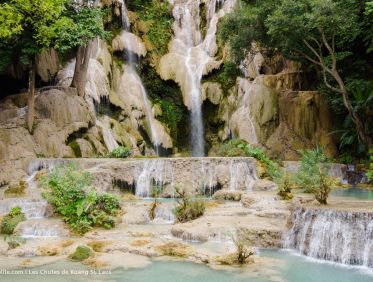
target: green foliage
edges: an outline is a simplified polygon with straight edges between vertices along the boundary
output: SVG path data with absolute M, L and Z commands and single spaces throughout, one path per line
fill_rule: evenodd
M 370 166 L 366 174 L 368 178 L 369 181 L 373 181 L 373 150 L 371 151 L 370 152 Z
M 329 101 L 335 113 L 343 119 L 342 128 L 331 133 L 340 135 L 340 149 L 346 152 L 352 152 L 357 157 L 362 157 L 367 155 L 368 148 L 362 143 L 359 137 L 355 126 L 350 115 L 346 114 L 343 104 L 343 98 L 339 95 L 335 95 L 329 91 L 322 89 Z M 353 109 L 356 114 L 359 115 L 364 124 L 364 126 L 369 134 L 373 136 L 373 116 L 370 111 L 373 107 L 373 81 L 358 79 L 349 79 L 346 84 Z
M 81 45 L 85 45 L 90 40 L 98 37 L 107 38 L 108 33 L 104 31 L 103 19 L 104 13 L 99 9 L 95 8 L 91 8 L 90 1 L 85 1 L 83 6 L 78 6 L 74 1 L 68 0 L 11 0 L 6 3 L 0 3 L 0 37 L 1 41 L 0 50 L 0 71 L 5 69 L 12 61 L 19 62 L 25 65 L 31 65 L 36 55 L 40 53 L 42 49 L 47 48 L 54 47 L 61 52 L 66 52 Z
M 202 216 L 204 214 L 205 208 L 205 203 L 203 200 L 197 199 L 192 199 L 184 190 L 176 189 L 177 203 L 178 203 L 173 212 L 174 212 L 175 215 L 178 221 L 182 223 L 185 222 L 191 221 Z
M 162 111 L 162 115 L 160 116 L 159 120 L 167 125 L 170 130 L 170 134 L 173 139 L 173 140 L 177 140 L 178 136 L 178 125 L 181 120 L 183 115 L 182 110 L 173 103 L 169 101 L 160 99 L 156 99 L 156 104 L 157 102 L 160 106 Z
M 327 203 L 327 199 L 331 190 L 334 180 L 333 178 L 329 176 L 330 166 L 330 160 L 324 153 L 322 148 L 317 147 L 317 148 L 311 150 L 307 150 L 301 151 L 302 158 L 301 161 L 301 166 L 299 171 L 296 175 L 296 181 L 299 187 L 303 188 L 306 192 L 314 194 L 317 201 L 321 204 L 326 205 Z
M 93 252 L 89 247 L 82 245 L 76 248 L 75 252 L 70 255 L 69 258 L 75 261 L 81 261 L 87 259 L 94 254 L 93 253 Z
M 294 175 L 290 173 L 280 173 L 278 177 L 274 179 L 274 180 L 278 187 L 278 191 L 277 194 L 284 200 L 289 200 L 293 198 L 292 189 L 295 188 L 294 185 L 295 182 Z
M 0 4 L 0 37 L 1 41 L 5 42 L 6 48 L 0 51 L 0 57 L 6 57 L 1 60 L 4 62 L 10 63 L 14 56 L 23 64 L 27 65 L 31 63 L 34 56 L 40 52 L 42 48 L 50 47 L 53 39 L 56 35 L 53 29 L 53 25 L 61 18 L 62 14 L 66 9 L 67 0 L 11 0 L 6 3 Z M 8 64 L 2 62 L 1 66 L 5 68 Z
M 8 214 L 4 216 L 1 222 L 1 234 L 13 234 L 14 230 L 20 222 L 24 221 L 27 219 L 26 218 L 20 207 L 13 207 Z
M 138 72 L 140 75 L 149 96 L 152 101 L 152 104 L 157 104 L 161 107 L 162 115 L 156 118 L 166 125 L 170 131 L 170 135 L 176 145 L 179 140 L 186 142 L 183 133 L 185 134 L 185 130 L 180 130 L 181 128 L 185 129 L 185 122 L 188 118 L 188 112 L 182 101 L 182 97 L 179 86 L 175 83 L 171 81 L 163 81 L 150 64 L 143 60 L 138 67 Z
M 26 243 L 26 240 L 23 238 L 19 236 L 14 235 L 6 236 L 8 235 L 4 236 L 4 241 L 6 241 L 8 245 L 9 249 L 14 249 Z
M 256 159 L 264 164 L 267 170 L 269 176 L 273 179 L 279 176 L 279 170 L 278 165 L 267 157 L 264 152 L 262 148 L 252 146 L 245 141 L 240 139 L 233 139 L 225 143 L 219 148 L 217 152 L 219 156 L 231 157 L 240 156 L 252 157 Z
M 81 171 L 76 164 L 71 163 L 67 166 L 61 166 L 57 167 L 47 176 L 41 179 L 43 185 L 47 190 L 43 195 L 54 208 L 57 213 L 63 216 L 66 223 L 69 224 L 73 231 L 79 234 L 83 234 L 91 230 L 92 227 L 99 226 L 106 228 L 112 228 L 115 224 L 114 217 L 120 209 L 119 199 L 115 196 L 107 193 L 98 195 L 95 190 L 90 187 L 92 180 L 92 176 L 87 172 Z
M 131 154 L 131 150 L 127 147 L 123 146 L 119 146 L 108 154 L 107 157 L 112 158 L 126 158 L 130 156 Z
M 98 8 L 91 8 L 87 7 L 79 8 L 72 6 L 67 11 L 63 17 L 57 21 L 53 27 L 53 29 L 55 36 L 55 48 L 62 53 L 65 53 L 70 50 L 80 46 L 86 45 L 89 41 L 99 37 L 107 40 L 110 36 L 110 33 L 104 30 L 104 24 L 103 20 L 105 12 Z
M 167 53 L 167 46 L 172 37 L 172 28 L 173 18 L 171 13 L 171 9 L 168 1 L 155 0 L 151 1 L 133 1 L 129 3 L 129 9 L 136 11 L 140 19 L 143 21 L 149 26 L 149 31 L 145 34 L 154 47 L 152 51 L 153 52 L 160 56 Z
M 373 49 L 373 32 L 372 1 L 362 0 L 269 0 L 255 1 L 247 0 L 242 2 L 232 14 L 222 19 L 218 31 L 218 40 L 228 45 L 230 49 L 230 60 L 237 63 L 241 62 L 249 52 L 257 53 L 258 49 L 268 57 L 279 52 L 287 58 L 303 63 L 303 69 L 312 72 L 316 72 L 321 91 L 328 94 L 334 108 L 342 121 L 349 115 L 340 93 L 336 89 L 341 88 L 332 66 L 332 55 L 336 56 L 336 65 L 335 70 L 341 78 L 347 89 L 349 99 L 353 105 L 354 111 L 363 122 L 366 136 L 372 136 L 372 112 L 361 109 L 371 107 L 364 104 L 363 100 L 367 101 L 372 88 L 368 91 L 367 87 L 372 76 L 372 62 L 371 53 Z M 340 133 L 342 150 L 352 150 L 354 154 L 361 156 L 366 154 L 366 149 L 362 148 L 362 143 L 356 132 L 356 122 L 352 121 L 351 116 L 347 118 Z M 354 79 L 357 83 L 350 84 Z
M 239 68 L 238 69 L 238 64 L 230 61 L 225 61 L 227 62 L 224 62 L 222 71 L 219 73 L 217 78 L 219 83 L 220 83 L 225 91 L 226 91 L 235 85 L 237 77 L 241 75 L 241 72 Z

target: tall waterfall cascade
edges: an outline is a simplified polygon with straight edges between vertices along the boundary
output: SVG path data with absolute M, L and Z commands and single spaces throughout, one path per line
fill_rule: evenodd
M 160 62 L 160 70 L 162 78 L 175 80 L 180 86 L 182 91 L 184 103 L 190 111 L 191 137 L 192 152 L 193 156 L 204 156 L 204 130 L 202 108 L 201 87 L 201 82 L 202 76 L 219 67 L 221 62 L 215 61 L 214 57 L 217 51 L 216 36 L 217 26 L 218 20 L 233 8 L 236 2 L 235 0 L 215 0 L 205 1 L 206 17 L 206 33 L 204 37 L 201 28 L 201 0 L 185 0 L 183 1 L 170 1 L 173 6 L 173 15 L 175 19 L 173 27 L 175 36 L 170 45 L 169 53 L 162 58 Z
M 368 212 L 332 210 L 304 208 L 297 208 L 294 212 L 292 218 L 292 226 L 287 235 L 285 241 L 285 247 L 298 250 L 302 254 L 315 258 L 346 264 L 366 266 L 367 267 L 373 267 L 373 212 Z
M 167 144 L 162 144 L 161 136 L 158 132 L 164 130 L 161 124 L 156 120 L 145 88 L 141 79 L 137 73 L 135 67 L 135 58 L 134 54 L 141 56 L 146 55 L 146 50 L 142 42 L 136 39 L 136 37 L 131 33 L 130 26 L 130 22 L 128 16 L 128 12 L 126 6 L 125 0 L 121 1 L 121 11 L 122 23 L 124 30 L 120 36 L 118 40 L 114 41 L 115 42 L 122 41 L 124 49 L 128 50 L 127 51 L 127 55 L 128 65 L 125 72 L 121 79 L 125 80 L 124 84 L 128 87 L 132 87 L 134 89 L 127 89 L 128 92 L 135 89 L 135 92 L 140 94 L 142 102 L 142 108 L 146 116 L 147 126 L 150 132 L 150 136 L 149 136 L 154 147 L 157 155 L 159 155 L 159 147 Z

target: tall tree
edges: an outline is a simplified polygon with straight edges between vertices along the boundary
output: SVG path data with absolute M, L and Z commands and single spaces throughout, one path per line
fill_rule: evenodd
M 103 16 L 102 10 L 94 7 L 95 1 L 83 1 L 82 3 L 72 0 L 11 0 L 6 3 L 0 3 L 0 30 L 1 48 L 0 71 L 16 61 L 21 64 L 27 66 L 29 81 L 29 97 L 28 102 L 27 125 L 30 132 L 32 131 L 34 120 L 35 80 L 35 57 L 45 48 L 55 47 L 60 53 L 73 50 L 77 50 L 76 68 L 72 85 L 72 87 L 77 87 L 79 95 L 83 97 L 90 54 L 90 46 L 89 42 L 96 37 L 104 37 L 108 34 L 104 31 Z
M 104 24 L 103 20 L 104 16 L 104 12 L 95 6 L 97 1 L 84 1 L 81 3 L 71 2 L 68 6 L 66 13 L 69 16 L 61 19 L 55 27 L 55 31 L 58 36 L 55 42 L 55 48 L 62 53 L 72 50 L 76 50 L 77 54 L 74 75 L 71 86 L 77 88 L 78 94 L 80 96 L 84 96 L 84 91 L 87 77 L 87 73 L 92 46 L 92 40 L 98 38 L 107 38 L 110 34 L 104 30 Z
M 6 66 L 6 62 L 10 63 L 12 57 L 19 57 L 19 61 L 29 69 L 29 96 L 28 103 L 27 126 L 30 132 L 32 131 L 34 116 L 35 84 L 35 56 L 40 53 L 43 48 L 49 47 L 54 36 L 53 31 L 50 27 L 60 18 L 65 8 L 67 0 L 11 0 L 6 3 L 0 3 L 0 38 L 4 43 L 6 50 L 2 52 L 8 55 L 2 61 L 1 67 Z
M 352 0 L 282 0 L 277 9 L 267 18 L 266 23 L 270 37 L 283 51 L 303 58 L 321 69 L 324 83 L 328 88 L 342 95 L 343 103 L 355 125 L 358 134 L 361 140 L 366 144 L 368 148 L 373 148 L 373 141 L 366 129 L 363 122 L 358 114 L 353 108 L 346 86 L 345 81 L 342 77 L 338 64 L 339 61 L 350 55 L 350 53 L 346 47 L 353 42 L 360 32 L 360 26 L 358 20 L 357 13 L 350 12 L 356 10 L 356 1 Z
M 356 111 L 351 100 L 353 99 L 346 84 L 346 69 L 342 62 L 358 57 L 362 65 L 369 65 L 369 58 L 365 61 L 366 54 L 373 51 L 371 28 L 373 28 L 371 13 L 372 1 L 362 0 L 282 0 L 278 1 L 272 0 L 242 0 L 242 6 L 232 15 L 224 19 L 219 32 L 219 39 L 229 43 L 234 60 L 239 63 L 250 50 L 251 42 L 256 42 L 268 51 L 279 51 L 288 58 L 300 61 L 312 66 L 316 66 L 321 72 L 322 82 L 325 86 L 339 95 L 347 112 L 353 123 L 359 138 L 368 148 L 373 148 L 373 141 L 369 129 L 364 124 L 364 117 Z M 360 74 L 359 79 L 370 79 Z M 357 52 L 356 45 L 360 48 Z

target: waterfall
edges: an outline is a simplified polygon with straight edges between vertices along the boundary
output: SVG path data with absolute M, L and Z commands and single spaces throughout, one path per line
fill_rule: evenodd
M 134 66 L 135 60 L 133 50 L 136 50 L 135 46 L 132 46 L 134 43 L 129 36 L 123 36 L 121 37 L 124 42 L 125 47 L 127 51 L 127 57 L 129 65 L 128 74 L 128 79 L 131 79 L 133 83 L 137 85 L 137 87 L 141 93 L 145 113 L 150 133 L 150 137 L 153 145 L 156 151 L 156 154 L 159 155 L 159 149 L 161 142 L 159 135 L 157 131 L 156 123 L 153 111 L 145 88 L 141 79 L 137 73 Z M 126 6 L 125 0 L 121 0 L 121 6 L 122 22 L 125 32 L 130 33 L 130 23 L 128 18 L 128 14 Z
M 164 192 L 170 196 L 174 195 L 175 188 L 182 188 L 194 193 L 196 192 L 211 197 L 218 189 L 225 189 L 241 191 L 251 191 L 254 183 L 257 178 L 255 165 L 250 158 L 225 158 L 221 159 L 217 158 L 189 158 L 187 159 L 166 159 L 144 160 L 134 170 L 134 175 L 133 182 L 135 185 L 135 195 L 142 197 L 151 197 L 153 187 L 157 186 Z M 129 179 L 126 183 L 132 183 Z
M 175 202 L 168 203 L 165 202 L 159 203 L 155 210 L 155 218 L 151 221 L 149 217 L 147 222 L 151 223 L 156 224 L 173 224 L 176 220 L 174 215 L 173 210 L 175 207 Z
M 15 230 L 16 234 L 25 238 L 46 237 L 68 237 L 69 231 L 65 227 L 62 221 L 58 220 L 50 219 L 32 219 L 20 223 Z
M 238 188 L 242 187 L 246 187 L 246 191 L 252 191 L 252 189 L 254 182 L 256 178 L 252 176 L 256 174 L 252 171 L 252 167 L 251 167 L 246 163 L 241 161 L 231 160 L 229 167 L 230 175 L 229 190 L 236 191 L 241 190 Z
M 322 259 L 345 264 L 358 265 L 369 267 L 373 267 L 373 212 L 369 212 L 333 210 L 298 208 L 293 212 L 292 219 L 292 226 L 285 239 L 285 247 L 295 249 L 301 253 L 318 259 Z
M 119 1 L 121 8 L 121 18 L 123 27 L 127 30 L 130 28 L 130 22 L 128 17 L 128 13 L 126 5 L 125 0 L 119 0 Z
M 214 57 L 217 51 L 216 36 L 218 19 L 231 10 L 236 2 L 235 0 L 213 0 L 203 1 L 202 5 L 200 0 L 185 0 L 183 1 L 170 1 L 173 6 L 173 14 L 175 21 L 173 27 L 175 36 L 170 45 L 169 53 L 162 58 L 160 64 L 161 74 L 162 78 L 175 80 L 180 86 L 182 91 L 184 103 L 190 111 L 190 121 L 191 133 L 190 138 L 193 156 L 204 156 L 204 129 L 202 107 L 203 101 L 201 95 L 201 80 L 203 75 L 208 73 L 219 66 L 221 62 L 217 62 Z M 206 14 L 206 19 L 201 22 L 201 15 Z M 205 7 L 205 13 L 199 11 Z M 201 23 L 206 23 L 206 26 L 201 27 Z
M 104 116 L 101 118 L 96 120 L 96 125 L 102 128 L 102 130 L 104 142 L 106 146 L 109 151 L 110 152 L 117 148 L 119 146 L 114 136 L 110 127 L 110 122 L 109 117 L 105 116 Z

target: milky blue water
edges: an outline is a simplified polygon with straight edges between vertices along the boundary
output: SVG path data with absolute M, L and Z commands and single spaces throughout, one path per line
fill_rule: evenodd
M 331 195 L 334 196 L 343 197 L 347 197 L 362 200 L 372 200 L 373 202 L 373 190 L 364 189 L 355 187 L 353 188 L 339 188 L 332 190 Z
M 110 274 L 99 274 L 93 275 L 87 267 L 77 263 L 67 262 L 61 262 L 36 268 L 30 269 L 32 271 L 39 272 L 38 275 L 25 274 L 21 275 L 0 275 L 0 281 L 51 281 L 55 282 L 64 281 L 112 281 L 135 282 L 242 282 L 276 282 L 280 281 L 289 282 L 373 282 L 373 273 L 363 269 L 341 266 L 336 264 L 324 263 L 317 261 L 285 251 L 265 250 L 261 250 L 259 255 L 276 260 L 275 266 L 271 266 L 269 270 L 249 273 L 241 270 L 230 271 L 216 270 L 204 265 L 182 262 L 154 262 L 145 268 L 133 269 L 123 269 L 114 271 Z M 53 271 L 61 273 L 68 271 L 75 270 L 76 274 L 60 274 L 40 275 L 41 271 Z M 82 271 L 79 275 L 78 271 Z

